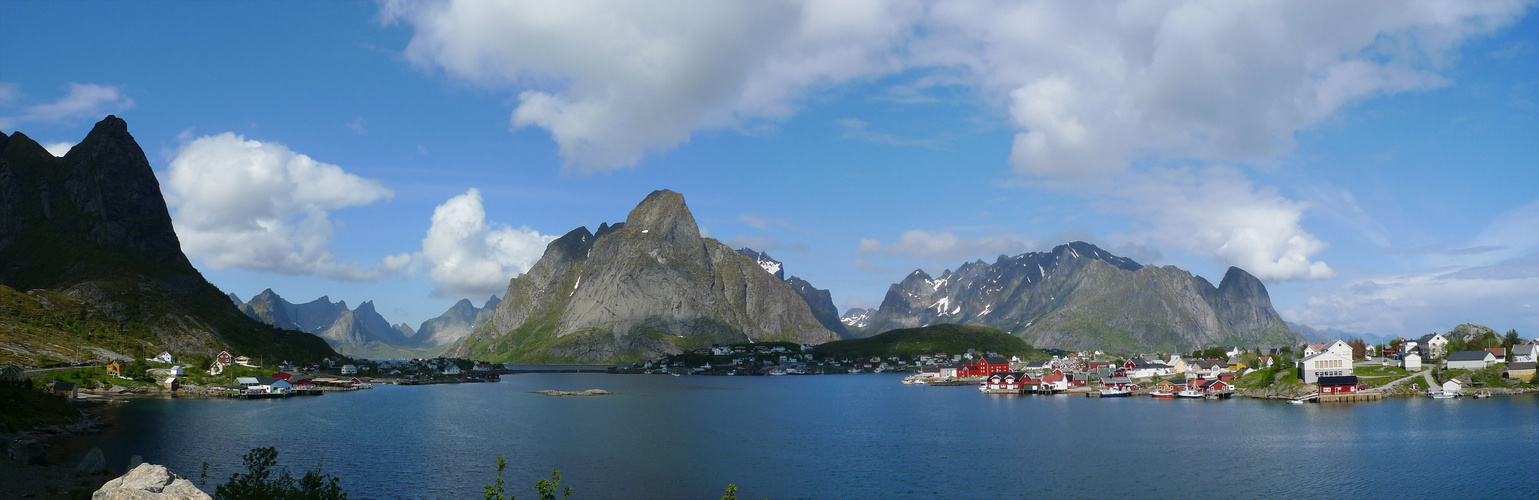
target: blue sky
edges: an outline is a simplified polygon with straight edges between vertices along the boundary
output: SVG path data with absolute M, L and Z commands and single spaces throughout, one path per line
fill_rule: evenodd
M 934 274 L 965 262 L 1085 240 L 1144 263 L 1174 265 L 1216 281 L 1231 264 L 1262 277 L 1283 317 L 1318 327 L 1398 336 L 1445 330 L 1466 321 L 1533 334 L 1539 327 L 1539 27 L 1531 3 L 1069 3 L 779 2 L 670 4 L 438 2 L 177 2 L 10 2 L 0 7 L 0 126 L 60 149 L 78 141 L 102 115 L 122 115 L 157 169 L 187 254 L 214 284 L 245 299 L 267 287 L 296 302 L 326 295 L 353 305 L 371 299 L 388 320 L 416 325 L 465 296 L 479 303 L 536 260 L 546 241 L 578 226 L 620 221 L 652 189 L 681 191 L 709 236 L 768 252 L 846 306 L 877 306 L 889 285 L 918 267 Z

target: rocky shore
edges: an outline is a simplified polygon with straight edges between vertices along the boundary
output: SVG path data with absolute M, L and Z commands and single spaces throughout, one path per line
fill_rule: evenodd
M 552 396 L 579 397 L 591 397 L 608 396 L 618 394 L 600 389 L 590 389 L 582 391 L 566 391 L 548 390 L 530 391 L 531 393 Z

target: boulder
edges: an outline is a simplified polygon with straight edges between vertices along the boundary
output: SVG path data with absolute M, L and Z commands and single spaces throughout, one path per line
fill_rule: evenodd
M 103 452 L 100 448 L 92 448 L 85 456 L 76 468 L 76 472 L 88 475 L 96 474 L 102 471 L 105 465 L 105 460 Z
M 25 465 L 44 464 L 43 445 L 34 439 L 20 438 L 11 438 L 6 441 L 5 446 L 6 457 Z
M 92 495 L 92 500 L 189 499 L 212 499 L 209 495 L 196 488 L 192 483 L 183 477 L 172 473 L 163 466 L 152 464 L 141 464 L 124 475 L 106 483 Z

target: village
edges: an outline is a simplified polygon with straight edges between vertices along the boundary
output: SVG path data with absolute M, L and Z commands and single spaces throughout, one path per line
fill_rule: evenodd
M 1292 349 L 1246 350 L 1236 347 L 1205 351 L 1215 357 L 1145 356 L 1114 358 L 1101 351 L 1072 353 L 1034 362 L 975 353 L 920 355 L 920 373 L 904 378 L 904 384 L 975 385 L 985 394 L 1008 395 L 1076 393 L 1092 397 L 1146 396 L 1160 398 L 1227 399 L 1237 395 L 1273 399 L 1287 399 L 1290 403 L 1375 401 L 1389 396 L 1423 396 L 1442 399 L 1539 392 L 1535 377 L 1537 339 L 1504 347 L 1449 352 L 1449 340 L 1440 334 L 1430 334 L 1414 340 L 1398 339 L 1381 347 L 1341 341 L 1300 345 L 1296 360 Z

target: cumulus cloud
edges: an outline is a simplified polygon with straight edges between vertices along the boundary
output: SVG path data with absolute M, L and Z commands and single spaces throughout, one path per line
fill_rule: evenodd
M 1310 203 L 1291 200 L 1279 194 L 1275 188 L 1257 186 L 1235 168 L 1210 167 L 1203 169 L 1158 169 L 1123 176 L 1111 193 L 1110 203 L 1118 210 L 1144 218 L 1149 225 L 1140 232 L 1145 238 L 1230 265 L 1238 266 L 1265 280 L 1315 280 L 1335 277 L 1336 273 L 1325 263 L 1311 259 L 1328 245 L 1301 227 L 1300 222 Z
M 891 48 L 907 34 L 920 10 L 915 3 L 878 1 L 826 2 L 777 1 L 759 2 L 680 1 L 661 4 L 587 1 L 547 2 L 486 2 L 469 0 L 441 2 L 394 1 L 383 3 L 382 18 L 411 25 L 415 32 L 404 54 L 417 65 L 489 86 L 509 88 L 519 93 L 510 121 L 514 128 L 537 126 L 550 132 L 570 168 L 590 172 L 633 166 L 646 153 L 664 151 L 687 141 L 694 130 L 735 127 L 754 119 L 781 119 L 794 114 L 796 100 L 813 88 L 895 70 L 900 66 Z
M 1094 176 L 1119 171 L 1131 160 L 1148 155 L 1228 161 L 1273 157 L 1294 147 L 1294 132 L 1314 125 L 1354 102 L 1378 95 L 1435 88 L 1447 83 L 1438 73 L 1465 39 L 1509 24 L 1526 9 L 1522 1 L 1448 3 L 1431 0 L 1412 2 L 966 2 L 852 1 L 672 2 L 665 5 L 576 1 L 562 3 L 398 0 L 382 3 L 382 19 L 409 24 L 415 31 L 405 53 L 414 64 L 519 95 L 511 120 L 513 127 L 537 126 L 550 132 L 570 165 L 586 172 L 632 166 L 647 152 L 664 151 L 685 142 L 695 130 L 737 127 L 756 119 L 781 120 L 794 114 L 800 99 L 828 87 L 912 70 L 917 89 L 940 74 L 950 83 L 972 86 L 1001 106 L 1017 130 L 1010 158 L 1017 172 L 1061 178 Z
M 52 142 L 43 144 L 43 148 L 56 157 L 64 157 L 75 144 L 71 142 L 64 142 Z
M 509 280 L 526 271 L 536 263 L 554 236 L 543 235 L 526 227 L 516 228 L 488 221 L 479 190 L 472 188 L 465 193 L 451 198 L 435 209 L 430 227 L 422 243 L 422 251 L 417 255 L 430 267 L 428 275 L 437 285 L 431 294 L 436 297 L 456 298 L 485 296 L 506 291 Z
M 355 263 L 340 263 L 329 247 L 336 229 L 327 211 L 390 199 L 394 194 L 379 182 L 347 173 L 339 166 L 320 162 L 278 143 L 249 140 L 230 132 L 217 135 L 199 137 L 181 145 L 164 176 L 163 190 L 184 250 L 190 257 L 199 258 L 214 269 L 235 268 L 289 275 L 316 275 L 334 279 L 357 281 L 370 280 L 395 272 L 406 264 L 403 256 L 388 258 L 367 271 Z
M 134 107 L 135 103 L 119 87 L 106 85 L 69 83 L 67 94 L 56 101 L 26 107 L 23 114 L 19 116 L 0 117 L 0 127 L 11 128 L 23 122 L 55 122 L 79 119 L 100 119 L 106 114 L 118 112 Z M 17 92 L 16 86 L 12 85 L 0 91 L 0 100 L 15 101 Z
M 1012 255 L 1028 251 L 1036 244 L 1031 240 L 1023 236 L 1008 234 L 998 234 L 974 238 L 959 236 L 950 231 L 931 232 L 917 229 L 904 232 L 896 241 L 890 244 L 883 244 L 880 240 L 869 238 L 860 238 L 857 249 L 860 253 L 875 254 L 889 254 L 931 259 L 954 260 L 993 257 L 1003 254 Z

